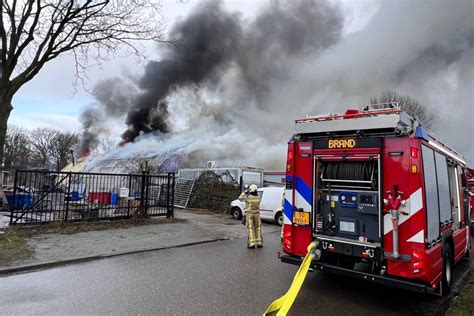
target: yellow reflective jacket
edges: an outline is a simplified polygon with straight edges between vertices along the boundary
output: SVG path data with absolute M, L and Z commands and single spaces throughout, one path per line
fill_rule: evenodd
M 260 209 L 260 200 L 261 202 L 260 196 L 247 194 L 244 192 L 242 192 L 239 197 L 239 201 L 247 203 L 246 204 L 245 214 L 246 213 L 250 214 L 259 213 Z

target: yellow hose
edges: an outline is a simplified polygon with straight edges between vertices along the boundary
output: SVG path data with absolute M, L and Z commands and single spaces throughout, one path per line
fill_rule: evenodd
M 308 252 L 303 261 L 301 265 L 296 273 L 292 283 L 288 291 L 284 295 L 272 302 L 263 315 L 264 316 L 277 311 L 277 316 L 286 316 L 297 296 L 304 281 L 311 263 L 311 261 L 315 258 L 315 254 L 311 251 L 316 248 L 316 244 L 313 241 L 308 247 Z

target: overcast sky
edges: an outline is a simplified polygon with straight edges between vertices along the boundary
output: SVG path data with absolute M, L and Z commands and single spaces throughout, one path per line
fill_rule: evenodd
M 80 125 L 78 118 L 81 108 L 93 102 L 94 98 L 79 85 L 76 92 L 73 86 L 74 78 L 74 66 L 72 56 L 65 55 L 47 64 L 38 76 L 20 90 L 16 95 L 13 102 L 14 108 L 8 123 L 30 129 L 38 127 L 52 127 L 69 131 L 80 131 Z M 333 2 L 341 3 L 346 21 L 345 34 L 356 32 L 362 28 L 379 8 L 381 4 L 376 0 L 349 0 L 343 1 L 333 0 Z M 89 89 L 99 80 L 125 73 L 133 73 L 135 69 L 141 69 L 134 59 L 130 58 L 119 58 L 103 64 L 101 68 L 96 67 L 89 70 L 86 85 Z M 186 16 L 199 1 L 195 0 L 182 1 L 168 0 L 162 2 L 164 15 L 167 20 L 167 25 L 171 25 L 180 18 Z M 239 11 L 246 17 L 250 18 L 269 0 L 225 0 L 225 5 L 228 9 Z M 148 58 L 158 58 L 150 47 L 154 44 L 149 43 Z M 121 131 L 123 127 L 118 127 L 116 131 Z

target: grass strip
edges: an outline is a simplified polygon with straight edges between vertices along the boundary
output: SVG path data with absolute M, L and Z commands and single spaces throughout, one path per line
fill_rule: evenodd
M 474 273 L 471 272 L 470 278 L 462 294 L 456 300 L 452 308 L 449 313 L 449 316 L 470 316 L 474 315 Z
M 21 260 L 29 258 L 32 254 L 26 243 L 25 237 L 17 234 L 3 233 L 5 234 L 0 234 L 0 266 L 3 266 L 15 261 Z

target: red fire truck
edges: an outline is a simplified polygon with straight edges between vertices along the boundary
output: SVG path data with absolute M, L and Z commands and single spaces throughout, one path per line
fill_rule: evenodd
M 346 113 L 313 117 L 295 120 L 296 133 L 288 143 L 284 220 L 283 254 L 280 258 L 282 262 L 299 265 L 306 254 L 308 245 L 315 240 L 322 255 L 318 261 L 314 260 L 311 265 L 313 269 L 339 274 L 425 293 L 439 294 L 448 292 L 451 286 L 453 265 L 469 254 L 470 244 L 469 234 L 470 212 L 466 178 L 466 163 L 462 156 L 445 145 L 396 104 L 367 105 L 361 110 L 349 109 Z

